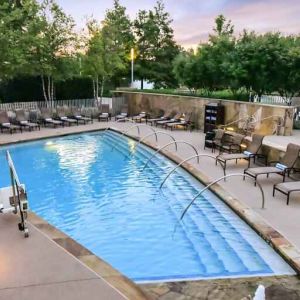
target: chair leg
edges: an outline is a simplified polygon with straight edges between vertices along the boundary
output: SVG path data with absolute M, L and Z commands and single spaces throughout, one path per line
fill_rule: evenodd
M 290 192 L 288 192 L 287 199 L 287 205 L 289 205 Z
M 275 185 L 273 188 L 273 198 L 275 195 Z

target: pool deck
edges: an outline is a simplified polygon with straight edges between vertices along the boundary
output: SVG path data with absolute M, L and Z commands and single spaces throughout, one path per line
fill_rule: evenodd
M 97 274 L 52 241 L 34 226 L 29 224 L 30 237 L 26 239 L 23 236 L 17 229 L 17 220 L 16 216 L 10 215 L 4 215 L 0 217 L 1 238 L 0 249 L 1 256 L 0 261 L 0 300 L 18 300 L 41 299 L 45 300 L 56 299 L 76 300 L 87 299 L 99 299 L 99 295 L 102 295 L 103 299 L 120 300 L 127 298 L 101 278 Z
M 0 216 L 0 252 L 2 256 L 0 268 L 0 299 L 84 299 L 143 299 L 144 295 L 134 284 L 130 284 L 125 277 L 120 282 L 118 276 L 105 276 L 102 271 L 94 272 L 88 266 L 93 267 L 95 258 L 89 253 L 82 255 L 70 255 L 66 250 L 66 239 L 63 246 L 62 240 L 66 236 L 49 236 L 49 230 L 42 232 L 45 226 L 32 215 L 30 227 L 31 235 L 29 239 L 25 239 L 17 230 L 15 216 Z M 272 198 L 272 185 L 282 180 L 280 176 L 273 175 L 268 179 L 261 177 L 260 181 L 264 188 L 266 199 L 266 208 L 262 211 L 259 191 L 250 180 L 244 181 L 240 178 L 232 178 L 219 184 L 234 197 L 254 211 L 300 250 L 300 194 L 293 194 L 287 207 L 284 195 L 278 193 L 276 197 Z M 207 281 L 180 283 L 169 283 L 149 285 L 142 285 L 143 289 L 147 291 L 152 299 L 240 299 L 246 296 L 256 288 L 259 282 L 274 288 L 285 296 L 292 292 L 300 300 L 300 285 L 298 280 L 292 276 L 280 277 L 238 279 Z M 131 128 L 134 124 L 126 123 L 95 123 L 88 125 L 84 125 L 61 128 L 42 128 L 41 131 L 25 132 L 11 135 L 7 134 L 0 134 L 0 145 L 87 131 L 92 131 L 105 128 L 109 126 L 123 130 Z M 203 150 L 204 136 L 203 132 L 167 131 L 178 140 L 182 140 L 192 143 L 198 149 L 199 153 L 211 154 L 210 149 Z M 208 158 L 201 158 L 200 165 L 194 161 L 190 162 L 193 167 L 206 175 L 210 181 L 222 176 L 222 169 L 215 165 L 213 160 Z M 268 137 L 267 141 L 278 149 L 283 149 L 291 141 L 300 144 L 300 134 L 292 137 Z M 227 174 L 242 172 L 247 165 L 242 161 L 237 164 L 233 163 L 228 164 Z M 175 155 L 183 159 L 194 154 L 191 148 L 182 144 Z M 160 135 L 157 146 L 162 146 L 171 140 L 168 136 Z M 147 127 L 141 127 L 141 136 L 151 132 Z M 128 133 L 137 136 L 137 130 L 133 127 Z M 154 137 L 150 137 L 149 142 L 154 143 Z M 174 153 L 176 152 L 170 147 L 168 151 Z M 219 290 L 219 294 L 213 294 L 214 290 Z

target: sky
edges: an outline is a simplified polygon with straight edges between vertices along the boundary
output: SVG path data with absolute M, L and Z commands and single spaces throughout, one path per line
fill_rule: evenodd
M 165 0 L 164 2 L 167 10 L 173 20 L 172 26 L 174 30 L 175 39 L 181 45 L 187 48 L 194 47 L 201 42 L 206 41 L 214 25 L 214 20 L 218 14 L 222 14 L 234 24 L 236 35 L 244 29 L 253 30 L 261 33 L 269 31 L 280 31 L 285 34 L 300 34 L 300 0 L 195 0 Z M 63 8 L 66 13 L 71 15 L 75 20 L 78 28 L 83 28 L 85 23 L 86 17 L 91 16 L 99 20 L 103 19 L 107 8 L 112 8 L 113 0 L 57 0 L 57 3 Z M 151 9 L 155 4 L 156 0 L 120 0 L 120 3 L 127 8 L 127 13 L 133 19 L 139 9 Z

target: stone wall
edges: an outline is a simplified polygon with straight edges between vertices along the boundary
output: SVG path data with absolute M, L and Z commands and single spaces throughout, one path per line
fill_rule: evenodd
M 292 135 L 293 119 L 293 107 L 244 102 L 227 100 L 213 99 L 185 96 L 167 95 L 125 91 L 114 91 L 114 97 L 122 98 L 124 103 L 127 103 L 128 109 L 130 115 L 138 114 L 142 111 L 146 111 L 152 115 L 157 115 L 161 111 L 173 111 L 186 113 L 189 112 L 193 112 L 193 118 L 197 128 L 202 130 L 204 126 L 204 106 L 209 103 L 219 103 L 225 106 L 225 125 L 246 116 L 256 115 L 261 119 L 273 116 L 281 116 L 284 120 L 284 124 L 280 131 L 284 135 Z M 255 131 L 262 134 L 269 135 L 274 132 L 275 122 L 278 118 L 278 117 L 265 120 L 256 126 Z M 238 127 L 238 123 L 233 125 Z

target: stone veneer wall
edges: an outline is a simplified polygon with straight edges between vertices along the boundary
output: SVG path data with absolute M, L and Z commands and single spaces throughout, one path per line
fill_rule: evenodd
M 202 98 L 198 97 L 182 96 L 158 94 L 154 94 L 138 92 L 124 91 L 114 91 L 114 99 L 123 99 L 122 103 L 128 103 L 128 110 L 130 115 L 139 114 L 142 110 L 154 115 L 158 114 L 160 110 L 166 111 L 189 112 L 194 112 L 194 121 L 198 129 L 203 129 L 204 125 L 204 106 L 209 103 L 220 103 L 225 106 L 225 125 L 240 118 L 242 114 L 252 115 L 258 112 L 261 112 L 261 118 L 263 118 L 274 115 L 284 117 L 285 123 L 281 134 L 288 135 L 292 135 L 293 121 L 293 107 L 279 106 L 256 103 L 245 102 L 226 100 Z M 274 119 L 269 119 L 264 121 L 263 121 L 260 127 L 256 129 L 256 132 L 267 135 L 271 134 L 274 127 Z

